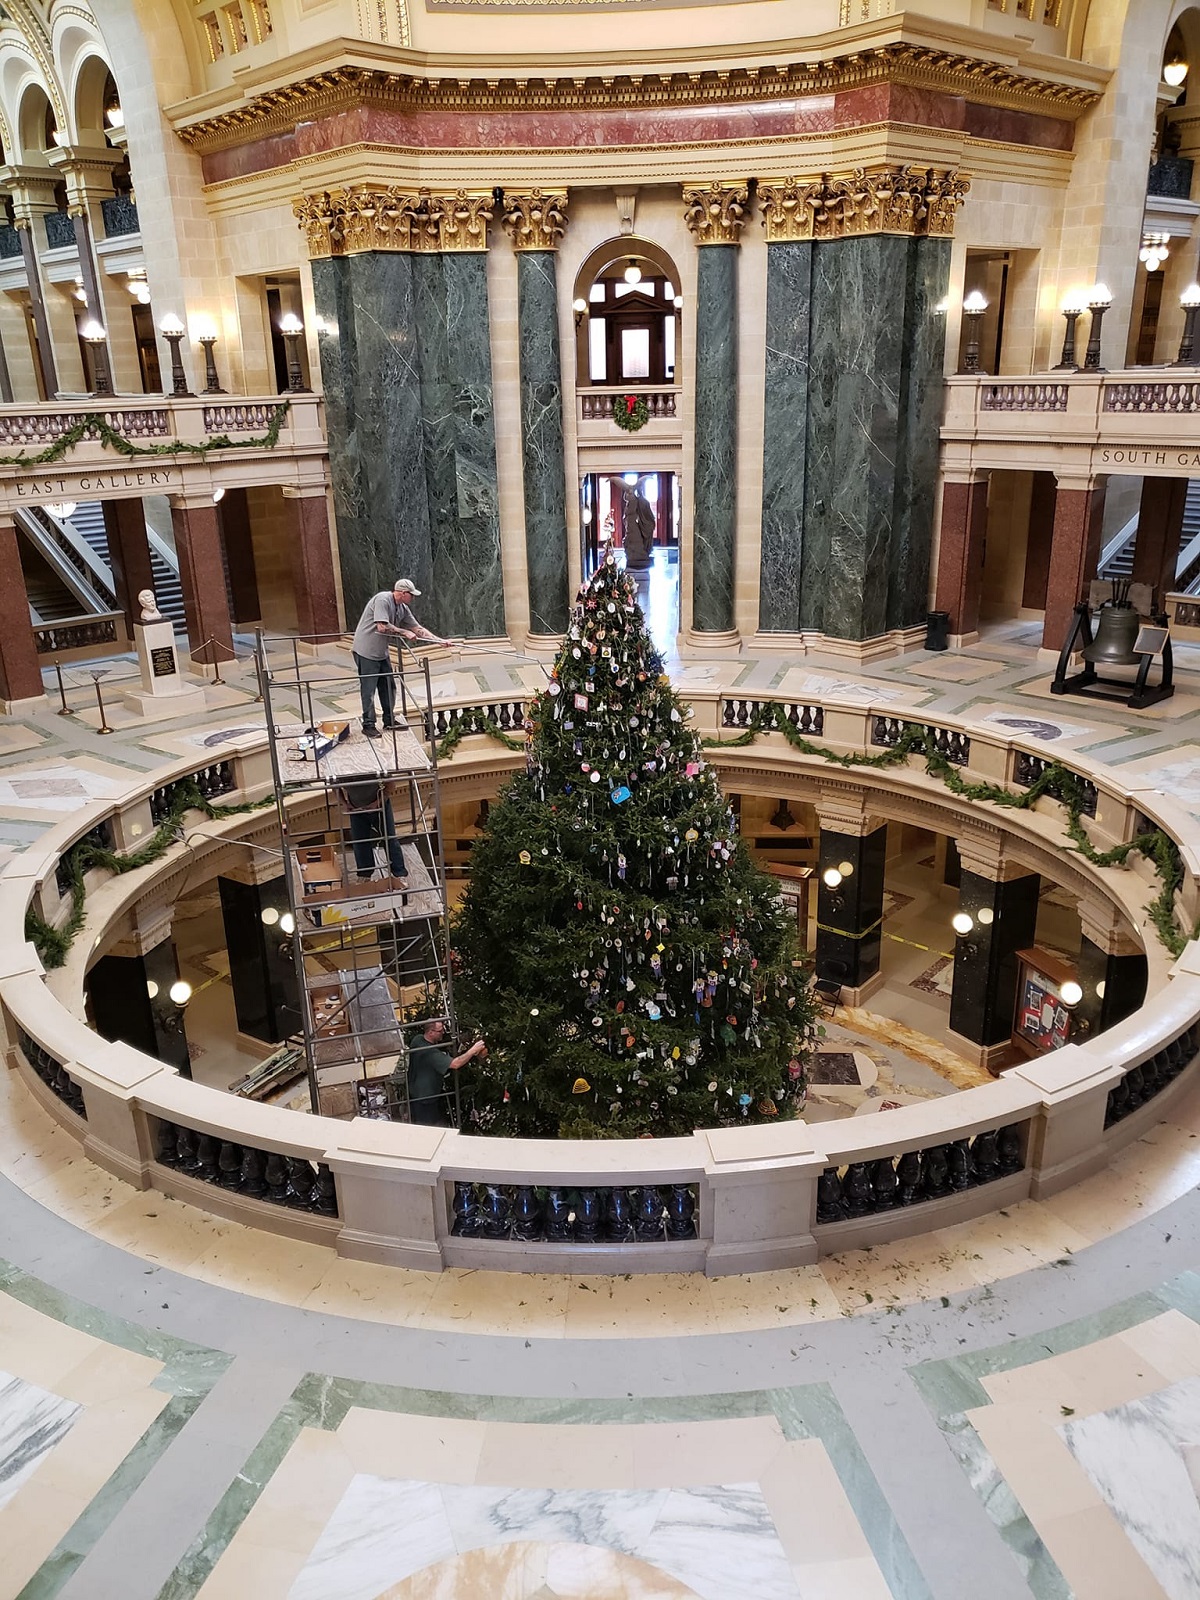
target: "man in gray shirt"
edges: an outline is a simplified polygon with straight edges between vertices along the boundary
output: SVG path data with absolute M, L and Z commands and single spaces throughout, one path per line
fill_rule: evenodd
M 420 626 L 409 606 L 409 600 L 420 595 L 412 579 L 395 580 L 392 591 L 380 591 L 367 602 L 353 637 L 352 651 L 360 682 L 363 732 L 370 738 L 382 737 L 376 724 L 374 700 L 377 691 L 382 713 L 383 729 L 395 728 L 395 686 L 390 656 L 390 642 L 393 638 L 418 639 L 444 645 L 450 643 Z

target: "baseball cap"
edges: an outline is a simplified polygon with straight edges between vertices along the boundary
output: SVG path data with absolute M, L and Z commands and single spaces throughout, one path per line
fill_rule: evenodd
M 414 597 L 420 597 L 421 592 L 410 578 L 397 578 L 393 585 L 393 592 L 400 590 L 406 590 L 411 593 Z

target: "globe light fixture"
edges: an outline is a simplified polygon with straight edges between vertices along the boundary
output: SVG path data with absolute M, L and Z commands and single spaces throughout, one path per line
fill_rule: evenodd
M 185 326 L 179 317 L 173 313 L 168 313 L 160 320 L 159 331 L 169 344 L 171 352 L 172 394 L 176 396 L 187 396 L 191 392 L 187 386 L 187 380 L 180 354 L 180 346 L 186 332 Z
M 1091 314 L 1088 343 L 1085 355 L 1084 370 L 1100 371 L 1104 370 L 1101 365 L 1101 331 L 1104 314 L 1112 303 L 1112 294 L 1107 285 L 1098 281 L 1088 292 L 1088 304 Z
M 289 937 L 295 932 L 295 919 L 292 913 L 289 911 L 283 913 L 279 919 L 279 927 L 281 932 L 285 935 Z
M 1184 327 L 1175 365 L 1194 365 L 1195 328 L 1197 313 L 1200 308 L 1200 284 L 1192 283 L 1183 292 L 1180 297 L 1180 304 L 1185 313 Z
M 181 1009 L 187 1005 L 192 997 L 193 991 L 191 984 L 185 980 L 179 979 L 172 984 L 168 992 L 170 1000 Z
M 1171 56 L 1164 64 L 1162 71 L 1163 80 L 1172 88 L 1180 88 L 1188 75 L 1188 62 L 1177 52 L 1173 52 Z
M 574 316 L 575 326 L 578 328 L 587 312 L 587 301 L 582 298 L 576 298 L 573 302 L 572 308 Z
M 1081 291 L 1073 291 L 1064 302 L 1062 311 L 1066 324 L 1060 361 L 1054 370 L 1079 370 L 1076 358 L 1076 325 L 1079 318 L 1086 310 L 1086 299 Z
M 985 906 L 979 909 L 976 915 L 976 919 L 981 926 L 990 926 L 994 920 L 994 910 L 990 907 Z
M 108 107 L 105 113 L 105 119 L 108 126 L 114 129 L 124 128 L 125 120 L 123 109 L 119 104 Z
M 103 325 L 97 320 L 93 318 L 84 323 L 80 330 L 80 336 L 88 345 L 92 353 L 94 381 L 93 393 L 98 396 L 111 396 L 113 391 L 107 348 L 107 333 Z
M 964 936 L 971 932 L 974 925 L 974 920 L 968 913 L 959 911 L 951 918 L 951 926 L 956 934 Z
M 974 290 L 964 298 L 962 309 L 967 323 L 967 342 L 964 363 L 964 371 L 969 374 L 979 374 L 982 370 L 979 365 L 979 351 L 980 323 L 989 303 L 980 291 Z
M 304 324 L 294 312 L 288 312 L 280 319 L 279 328 L 288 346 L 288 390 L 292 393 L 301 393 L 310 392 L 304 381 L 298 353 L 298 342 L 304 330 Z
M 159 985 L 153 980 L 147 980 L 146 986 L 148 997 L 152 1000 L 156 998 L 159 992 Z
M 1060 994 L 1063 1004 L 1069 1008 L 1078 1005 L 1083 997 L 1083 989 L 1077 981 L 1069 980 L 1061 985 Z
M 268 906 L 263 908 L 260 914 L 262 923 L 269 927 L 273 926 L 279 922 L 280 918 L 280 912 L 274 907 Z
M 623 274 L 625 282 L 632 286 L 639 284 L 642 278 L 642 272 L 640 267 L 632 257 L 629 262 Z
M 834 867 L 830 867 L 822 873 L 822 881 L 829 889 L 834 890 L 841 886 L 843 879 L 843 875 L 840 870 Z

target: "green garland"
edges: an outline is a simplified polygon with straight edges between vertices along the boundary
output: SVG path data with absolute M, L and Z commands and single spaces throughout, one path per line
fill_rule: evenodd
M 85 414 L 53 443 L 36 455 L 23 454 L 0 456 L 0 465 L 36 466 L 58 461 L 92 432 L 100 441 L 126 457 L 162 456 L 180 454 L 203 455 L 216 450 L 259 448 L 272 449 L 277 445 L 290 402 L 282 401 L 276 408 L 266 433 L 261 436 L 234 440 L 227 435 L 217 435 L 201 443 L 174 440 L 164 444 L 138 445 L 120 435 L 100 413 L 90 412 Z
M 436 747 L 435 754 L 439 761 L 446 759 L 454 753 L 463 738 L 475 734 L 486 734 L 511 751 L 523 751 L 526 747 L 525 735 L 515 736 L 505 733 L 486 713 L 486 709 L 476 707 L 469 710 L 452 726 Z
M 1162 829 L 1150 829 L 1130 841 L 1103 852 L 1095 848 L 1082 823 L 1085 794 L 1079 776 L 1058 761 L 1050 762 L 1027 790 L 1013 791 L 992 783 L 969 783 L 936 747 L 931 730 L 909 722 L 897 743 L 877 755 L 839 753 L 806 739 L 788 719 L 783 706 L 776 701 L 757 705 L 744 732 L 732 739 L 709 738 L 701 742 L 708 748 L 735 748 L 750 745 L 761 733 L 779 731 L 797 751 L 847 768 L 860 767 L 883 769 L 898 766 L 914 753 L 924 754 L 926 774 L 940 779 L 955 796 L 1018 810 L 1027 810 L 1051 788 L 1067 813 L 1067 833 L 1078 850 L 1093 866 L 1123 866 L 1131 853 L 1138 852 L 1153 863 L 1162 887 L 1147 911 L 1162 944 L 1174 956 L 1179 956 L 1188 940 L 1175 924 L 1173 899 L 1183 879 L 1183 863 L 1174 841 Z
M 205 799 L 192 778 L 175 783 L 169 811 L 145 845 L 136 851 L 123 855 L 87 841 L 80 841 L 65 856 L 72 905 L 69 917 L 61 928 L 54 927 L 32 909 L 26 911 L 25 938 L 34 945 L 43 966 L 47 969 L 61 968 L 84 922 L 86 897 L 85 874 L 93 868 L 103 868 L 115 874 L 123 874 L 148 865 L 161 858 L 175 841 L 179 823 L 188 811 L 197 810 L 214 819 L 255 811 L 275 803 L 273 796 L 262 801 L 234 806 L 215 806 Z
M 633 433 L 641 430 L 649 419 L 649 408 L 644 398 L 640 396 L 621 395 L 614 398 L 612 420 L 624 431 Z M 628 403 L 632 397 L 634 403 L 631 408 Z

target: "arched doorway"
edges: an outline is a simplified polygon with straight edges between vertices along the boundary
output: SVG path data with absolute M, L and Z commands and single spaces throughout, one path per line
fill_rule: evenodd
M 682 300 L 678 270 L 670 256 L 656 243 L 625 234 L 604 242 L 580 266 L 573 289 L 576 332 L 575 365 L 579 433 L 581 570 L 586 578 L 610 552 L 634 574 L 655 644 L 665 654 L 673 648 L 679 625 L 679 557 L 682 528 L 680 392 Z

